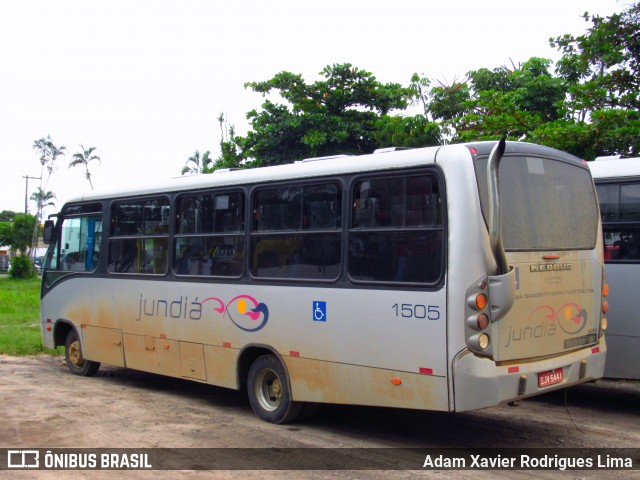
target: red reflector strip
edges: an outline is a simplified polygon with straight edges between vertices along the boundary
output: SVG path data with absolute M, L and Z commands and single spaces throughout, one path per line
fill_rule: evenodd
M 600 351 L 599 347 L 595 347 L 593 348 L 592 349 L 592 354 L 595 354 L 600 352 Z
M 508 369 L 508 373 L 519 373 L 519 366 L 515 366 L 513 367 L 509 367 Z
M 49 317 L 46 322 L 48 323 L 52 323 L 52 321 Z
M 544 255 L 542 258 L 545 260 L 555 260 L 560 258 L 560 256 L 558 255 Z
M 433 375 L 433 369 L 429 368 L 422 368 L 422 366 L 419 370 L 419 373 L 422 374 L 429 375 Z
M 290 351 L 290 356 L 293 357 L 299 357 L 300 355 L 301 354 L 297 351 Z
M 87 324 L 81 324 L 81 329 L 85 329 L 87 328 Z
M 167 339 L 167 335 L 163 333 L 160 333 L 159 336 L 159 338 L 163 339 Z
M 223 347 L 227 348 L 231 348 L 231 343 L 229 342 L 223 342 Z

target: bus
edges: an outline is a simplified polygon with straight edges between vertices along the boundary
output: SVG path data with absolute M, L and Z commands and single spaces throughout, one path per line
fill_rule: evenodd
M 312 158 L 285 165 L 225 171 L 168 180 L 130 190 L 89 193 L 65 204 L 55 219 L 46 221 L 45 238 L 50 243 L 42 285 L 41 324 L 46 347 L 64 346 L 70 372 L 85 376 L 95 374 L 102 363 L 246 391 L 253 410 L 265 422 L 284 423 L 303 418 L 323 403 L 461 412 L 498 405 L 602 377 L 606 352 L 603 330 L 604 293 L 602 232 L 594 184 L 586 163 L 562 151 L 532 144 L 499 141 L 410 149 L 384 149 L 367 155 Z
M 607 331 L 608 351 L 604 375 L 611 378 L 640 379 L 640 365 L 637 360 L 637 350 L 640 346 L 640 319 L 635 309 L 635 298 L 640 280 L 640 158 L 601 157 L 589 163 L 594 180 L 600 204 L 603 231 L 605 271 L 607 282 L 611 289 L 611 309 L 607 316 L 609 327 Z

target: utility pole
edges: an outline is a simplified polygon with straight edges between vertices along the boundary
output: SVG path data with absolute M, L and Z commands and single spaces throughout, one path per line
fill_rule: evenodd
M 41 179 L 41 177 L 37 177 L 26 175 L 28 176 L 23 176 L 21 177 L 26 179 L 25 194 L 25 214 L 29 213 L 28 212 L 28 187 L 29 179 Z

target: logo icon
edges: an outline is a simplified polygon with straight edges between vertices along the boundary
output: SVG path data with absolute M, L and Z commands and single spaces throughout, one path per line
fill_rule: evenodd
M 39 468 L 39 450 L 8 450 L 7 454 L 8 456 L 7 460 L 7 464 L 8 468 Z
M 220 298 L 211 297 L 206 299 L 201 302 L 202 305 L 209 301 L 217 302 L 218 306 L 212 309 L 226 317 L 238 328 L 247 332 L 254 332 L 263 328 L 268 321 L 269 315 L 269 309 L 264 303 L 260 303 L 254 298 L 248 295 L 238 295 L 226 304 Z
M 566 333 L 571 335 L 576 334 L 583 330 L 587 323 L 588 317 L 586 310 L 575 303 L 569 303 L 561 306 L 557 313 L 558 322 L 561 329 Z

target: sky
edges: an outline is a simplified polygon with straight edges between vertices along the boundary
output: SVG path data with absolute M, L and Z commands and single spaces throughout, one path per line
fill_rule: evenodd
M 221 133 L 217 118 L 222 112 L 241 136 L 250 128 L 245 113 L 262 105 L 262 96 L 244 87 L 245 82 L 268 80 L 281 70 L 301 74 L 308 84 L 320 79 L 319 72 L 327 65 L 349 63 L 374 75 L 381 82 L 408 85 L 413 72 L 445 82 L 463 78 L 469 70 L 522 63 L 533 56 L 557 60 L 561 55 L 549 46 L 549 38 L 569 33 L 583 34 L 590 24 L 581 17 L 585 11 L 605 17 L 623 10 L 630 0 L 539 0 L 530 3 L 511 0 L 273 0 L 265 1 L 251 0 L 24 0 L 0 2 L 0 210 L 25 211 L 25 200 L 38 188 L 40 180 L 25 178 L 42 176 L 38 153 L 32 148 L 35 140 L 50 135 L 54 145 L 67 147 L 67 157 L 60 157 L 45 189 L 56 193 L 56 212 L 64 202 L 90 189 L 81 167 L 68 168 L 72 155 L 83 147 L 94 147 L 102 162 L 89 164 L 95 190 L 142 184 L 149 180 L 178 176 L 187 159 L 197 150 L 218 156 Z M 35 204 L 29 201 L 28 211 L 35 214 Z

